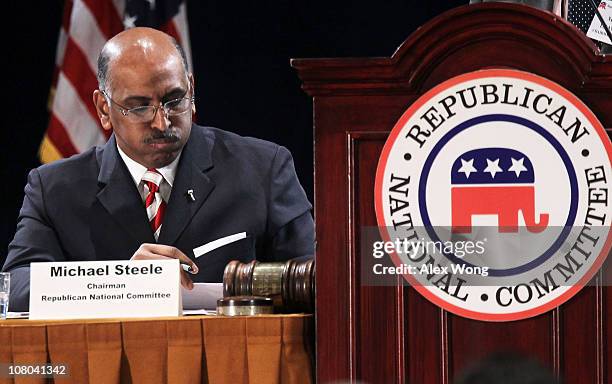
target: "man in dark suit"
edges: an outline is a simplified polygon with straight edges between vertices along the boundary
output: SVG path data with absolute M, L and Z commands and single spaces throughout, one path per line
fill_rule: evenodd
M 3 270 L 12 273 L 11 310 L 27 310 L 29 297 L 29 266 L 31 262 L 176 258 L 191 267 L 191 277 L 181 269 L 181 283 L 190 289 L 192 282 L 220 282 L 226 264 L 231 260 L 281 261 L 297 257 L 308 257 L 314 253 L 314 228 L 309 203 L 295 173 L 290 153 L 282 146 L 256 139 L 243 137 L 218 129 L 192 124 L 192 114 L 195 110 L 193 76 L 188 70 L 184 54 L 173 39 L 164 33 L 146 28 L 135 28 L 118 34 L 106 43 L 98 61 L 99 89 L 92 94 L 103 129 L 114 131 L 107 144 L 73 157 L 34 169 L 30 173 L 16 231 Z M 223 246 L 206 246 L 207 252 L 197 259 L 192 250 L 219 239 L 226 239 Z

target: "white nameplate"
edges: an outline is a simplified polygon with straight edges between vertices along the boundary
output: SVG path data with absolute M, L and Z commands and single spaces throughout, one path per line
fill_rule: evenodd
M 109 261 L 32 263 L 30 279 L 30 319 L 63 319 L 129 317 L 150 317 L 179 316 L 182 310 L 180 288 L 179 260 L 159 260 L 149 261 L 139 260 L 137 261 Z

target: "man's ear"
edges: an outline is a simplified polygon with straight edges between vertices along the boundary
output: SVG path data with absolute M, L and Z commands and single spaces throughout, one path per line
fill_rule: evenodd
M 194 78 L 192 73 L 189 73 L 188 78 L 189 78 L 189 82 L 192 90 L 192 97 L 195 97 L 195 91 Z M 192 105 L 192 114 L 194 114 L 196 113 L 196 109 L 195 102 L 193 102 Z
M 95 90 L 93 93 L 93 100 L 96 110 L 98 116 L 100 120 L 102 127 L 106 130 L 112 130 L 112 125 L 110 120 L 109 111 L 109 105 L 104 94 L 99 90 Z

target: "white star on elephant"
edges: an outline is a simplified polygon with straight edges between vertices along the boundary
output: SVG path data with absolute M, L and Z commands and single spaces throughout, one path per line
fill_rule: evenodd
M 461 159 L 462 166 L 461 167 L 458 171 L 459 172 L 464 173 L 467 179 L 468 178 L 469 179 L 470 174 L 473 173 L 477 172 L 477 170 L 473 165 L 474 159 L 467 161 L 463 160 L 465 159 Z
M 508 170 L 509 172 L 512 171 L 516 173 L 517 178 L 519 177 L 521 172 L 526 171 L 527 171 L 527 168 L 523 165 L 524 159 L 524 157 L 519 160 L 512 158 L 511 157 L 512 165 Z
M 499 166 L 499 159 L 494 160 L 496 161 L 491 161 L 491 160 L 487 158 L 486 160 L 487 162 L 487 166 L 484 170 L 484 172 L 488 172 L 491 174 L 492 178 L 494 178 L 496 173 L 500 172 L 504 172 L 503 171 Z

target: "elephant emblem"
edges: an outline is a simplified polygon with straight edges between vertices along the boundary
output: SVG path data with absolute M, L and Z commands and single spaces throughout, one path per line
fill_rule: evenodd
M 535 208 L 535 173 L 531 162 L 527 156 L 520 152 L 509 148 L 483 148 L 465 152 L 454 161 L 451 171 L 451 193 L 452 233 L 472 233 L 472 215 L 498 215 L 498 232 L 518 232 L 518 214 L 522 212 L 528 232 L 538 233 L 544 230 L 548 224 L 549 214 L 540 212 L 537 222 Z

